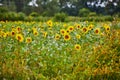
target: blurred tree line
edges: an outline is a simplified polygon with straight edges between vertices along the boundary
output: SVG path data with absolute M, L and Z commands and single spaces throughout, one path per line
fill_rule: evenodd
M 53 16 L 57 13 L 59 13 L 63 12 L 71 16 L 85 16 L 89 14 L 87 13 L 91 13 L 88 15 L 110 15 L 119 14 L 120 10 L 120 0 L 35 0 L 36 1 L 32 6 L 28 5 L 31 1 L 35 2 L 34 1 L 34 0 L 4 0 L 0 0 L 0 2 L 2 5 L 0 6 L 1 8 L 5 8 L 9 11 L 14 12 L 22 12 L 26 14 L 27 15 L 32 14 L 30 13 L 35 12 L 41 15 L 42 16 Z M 36 3 L 39 6 L 35 6 Z

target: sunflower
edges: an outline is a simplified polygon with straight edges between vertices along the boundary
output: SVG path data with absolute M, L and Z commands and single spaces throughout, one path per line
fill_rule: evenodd
M 86 33 L 88 32 L 88 29 L 85 27 L 83 27 L 82 30 L 85 34 Z
M 7 37 L 7 33 L 3 32 L 2 36 L 5 38 Z
M 33 32 L 38 30 L 35 28 L 37 27 L 34 27 L 32 28 Z
M 10 32 L 6 32 L 6 35 L 9 36 L 10 34 Z
M 79 39 L 82 37 L 78 34 L 76 34 L 76 38 Z
M 74 50 L 80 50 L 81 48 L 82 47 L 78 44 L 75 44 L 74 48 L 76 49 Z
M 97 28 L 94 30 L 95 34 L 99 34 L 100 32 L 100 28 Z
M 38 36 L 38 31 L 34 30 L 36 31 L 33 31 L 33 34 L 36 36 Z
M 70 30 L 68 29 L 65 31 L 68 33 L 70 33 Z
M 63 24 L 63 27 L 66 28 L 67 26 L 67 24 Z
M 93 29 L 93 25 L 91 23 L 88 27 L 88 30 L 92 30 Z
M 17 32 L 20 33 L 22 29 L 18 26 L 16 29 Z
M 31 43 L 32 42 L 32 38 L 31 37 L 27 37 L 26 39 L 26 43 Z
M 43 32 L 43 37 L 46 38 L 47 34 L 47 32 Z
M 24 39 L 22 34 L 16 34 L 16 38 L 19 42 L 23 42 Z
M 58 34 L 55 35 L 55 40 L 59 40 L 60 39 L 60 35 Z
M 64 35 L 64 40 L 67 41 L 71 39 L 71 36 L 67 33 L 65 34 Z
M 49 20 L 48 22 L 47 20 L 47 25 L 50 27 L 52 27 L 53 24 L 51 20 Z
M 105 31 L 108 32 L 110 31 L 110 26 L 106 25 L 108 26 L 105 26 Z
M 68 29 L 71 33 L 74 29 L 74 27 L 73 26 L 69 26 Z
M 82 27 L 78 24 L 76 24 L 76 28 L 79 29 Z
M 66 30 L 65 29 L 61 29 L 60 32 L 62 35 L 66 34 Z
M 11 36 L 14 37 L 16 33 L 13 29 L 11 32 Z

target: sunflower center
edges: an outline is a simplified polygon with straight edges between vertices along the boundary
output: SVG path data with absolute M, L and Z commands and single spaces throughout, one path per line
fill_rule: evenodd
M 64 33 L 64 31 L 61 32 Z
M 77 46 L 76 45 L 76 49 L 79 49 L 81 47 Z
M 21 40 L 21 38 L 22 37 L 18 36 L 18 40 Z
M 70 30 L 73 30 L 73 28 L 70 28 Z
M 67 35 L 65 35 L 65 39 L 68 39 L 70 37 Z
M 77 27 L 80 28 L 80 26 Z
M 16 33 L 12 32 L 12 36 L 13 35 Z
M 109 30 L 109 28 L 106 29 Z
M 96 30 L 95 33 L 98 33 L 100 31 Z
M 27 39 L 28 42 L 30 42 L 30 39 Z
M 84 28 L 83 31 L 86 32 L 87 30 L 88 29 Z

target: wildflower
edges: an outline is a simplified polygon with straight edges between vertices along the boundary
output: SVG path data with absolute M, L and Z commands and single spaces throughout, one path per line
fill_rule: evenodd
M 64 29 L 66 26 L 67 28 L 67 24 L 63 24 Z
M 76 24 L 76 28 L 79 29 L 82 27 L 78 24 Z
M 2 36 L 5 38 L 7 37 L 7 33 L 3 32 Z
M 43 37 L 45 37 L 46 39 L 47 33 L 48 32 L 43 32 Z
M 99 34 L 100 32 L 100 28 L 97 28 L 94 30 L 95 34 Z
M 74 30 L 74 27 L 73 26 L 69 26 L 68 29 L 70 32 Z
M 56 40 L 59 40 L 60 39 L 60 35 L 58 34 L 56 34 L 55 37 Z
M 34 27 L 32 28 L 33 32 L 38 30 L 35 28 L 37 27 Z
M 78 34 L 76 34 L 76 38 L 79 39 L 82 37 Z
M 12 27 L 12 31 L 16 31 L 15 27 L 13 25 Z
M 88 26 L 88 30 L 92 30 L 93 29 L 93 25 L 92 24 Z
M 108 32 L 110 31 L 110 26 L 105 26 L 105 31 Z
M 32 38 L 31 37 L 27 37 L 26 39 L 26 43 L 31 43 L 32 42 Z
M 71 36 L 70 35 L 66 33 L 65 35 L 64 33 L 64 40 L 67 41 L 71 39 Z
M 9 36 L 10 34 L 10 32 L 6 32 L 6 35 Z
M 50 27 L 52 27 L 53 24 L 51 20 L 49 20 L 48 22 L 47 20 L 47 25 Z
M 14 37 L 15 35 L 16 34 L 14 30 L 11 31 L 11 36 Z
M 78 44 L 75 44 L 74 48 L 76 49 L 74 50 L 80 50 L 81 48 L 82 47 Z
M 38 31 L 34 30 L 36 31 L 33 31 L 33 34 L 36 36 L 38 36 Z
M 16 30 L 19 34 L 22 29 L 18 26 L 16 29 Z
M 88 29 L 85 27 L 83 27 L 82 30 L 85 34 L 86 33 L 88 32 Z
M 70 33 L 70 30 L 68 29 L 65 31 L 68 33 Z
M 23 42 L 24 39 L 22 34 L 16 34 L 16 38 L 19 42 Z
M 63 36 L 66 32 L 66 30 L 65 29 L 61 29 L 60 32 Z

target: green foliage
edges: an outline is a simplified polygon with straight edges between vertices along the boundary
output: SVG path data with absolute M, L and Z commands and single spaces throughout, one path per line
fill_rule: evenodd
M 55 21 L 59 21 L 64 22 L 66 21 L 68 16 L 66 15 L 68 14 L 61 12 L 63 13 L 59 13 L 55 14 L 54 19 Z
M 86 22 L 69 22 L 65 23 L 59 22 L 53 22 L 50 20 L 46 22 L 24 22 L 20 21 L 12 22 L 11 21 L 5 22 L 1 21 L 0 24 L 0 76 L 0 80 L 119 80 L 120 76 L 120 35 L 120 28 L 112 28 L 117 25 L 116 24 L 120 25 L 120 22 L 112 23 L 114 22 L 103 22 L 101 23 L 85 21 Z M 66 41 L 64 36 L 65 34 L 69 34 L 71 36 L 70 40 Z M 32 39 L 29 43 L 25 41 L 29 37 Z M 76 38 L 76 34 L 80 34 L 80 38 Z M 63 29 L 66 31 L 64 35 L 61 31 Z M 82 47 L 75 47 L 75 44 L 78 44 Z M 15 35 L 21 34 L 23 37 L 19 36 L 19 37 Z M 61 37 L 55 37 L 57 33 Z M 94 31 L 99 28 L 101 30 L 99 31 Z M 34 32 L 38 32 L 38 35 L 34 34 Z M 49 24 L 53 24 L 50 28 Z M 70 30 L 72 31 L 68 32 L 66 30 Z M 15 32 L 12 35 L 11 32 Z M 45 37 L 45 33 L 47 33 L 46 35 Z
M 13 21 L 18 20 L 18 17 L 16 12 L 8 12 L 10 13 L 6 14 L 6 20 L 10 20 Z
M 4 7 L 0 7 L 0 20 L 5 20 L 6 14 L 8 11 L 8 9 Z
M 36 17 L 38 17 L 40 15 L 36 12 L 32 12 L 32 14 L 31 12 L 29 16 Z
M 5 7 L 0 7 L 0 13 L 4 13 L 8 12 L 8 9 Z
M 83 8 L 79 10 L 79 16 L 82 17 L 87 17 L 89 15 L 90 11 L 90 10 L 86 8 Z
M 0 14 L 2 17 L 0 17 L 0 20 L 4 20 L 5 22 L 5 20 L 12 21 L 16 21 L 20 20 L 24 21 L 24 20 L 26 16 L 24 13 L 20 12 L 19 13 L 13 12 L 7 12 L 9 13 Z
M 89 17 L 92 17 L 97 16 L 96 12 L 90 12 L 89 15 Z
M 16 15 L 18 15 L 17 18 L 18 16 L 18 20 L 23 20 L 23 22 L 26 16 L 23 12 L 20 12 Z
M 25 19 L 25 21 L 39 21 L 43 22 L 48 20 L 52 18 L 51 17 L 47 17 L 41 16 L 37 17 L 27 16 Z

